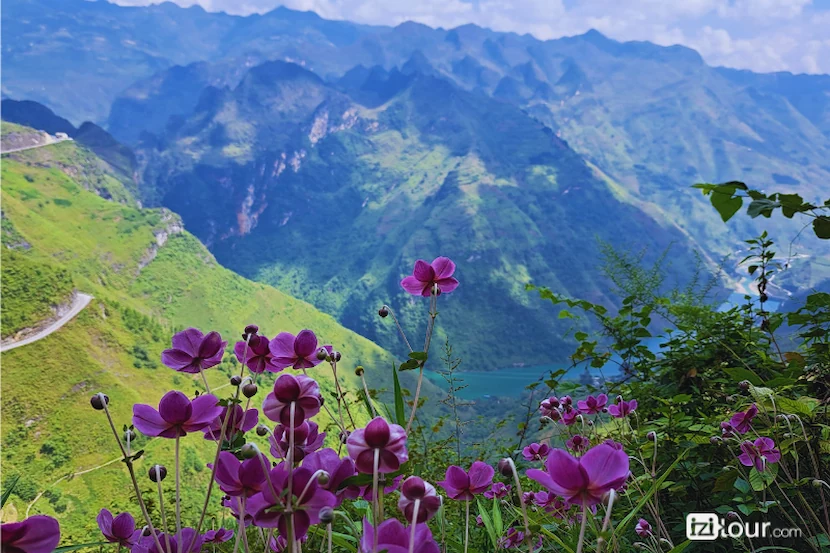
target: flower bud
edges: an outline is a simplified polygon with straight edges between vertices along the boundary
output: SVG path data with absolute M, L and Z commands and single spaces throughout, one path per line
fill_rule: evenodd
M 362 376 L 364 373 L 364 367 L 360 366 L 357 366 L 355 369 L 355 374 L 358 376 Z
M 334 510 L 330 507 L 326 506 L 326 507 L 321 508 L 318 515 L 321 523 L 327 525 L 332 523 L 334 519 Z
M 388 307 L 384 306 L 379 309 L 378 313 L 381 318 L 384 318 L 388 316 L 389 312 Z
M 654 431 L 649 431 L 646 436 L 648 440 L 652 441 L 656 441 L 657 435 Z
M 90 402 L 93 408 L 97 410 L 103 410 L 108 403 L 109 403 L 109 399 L 107 395 L 100 393 L 94 395 L 90 398 Z
M 143 536 L 149 536 L 151 535 L 151 531 L 149 527 L 145 525 L 142 529 L 141 534 Z
M 317 481 L 319 485 L 325 488 L 329 483 L 331 480 L 330 473 L 324 471 L 317 474 Z
M 812 482 L 811 482 L 814 487 L 818 487 L 817 488 L 822 486 L 822 481 L 818 479 L 813 479 Z
M 402 495 L 406 498 L 410 500 L 422 499 L 426 492 L 425 482 L 419 477 L 415 476 L 411 476 L 404 481 L 401 490 Z
M 731 521 L 735 521 L 739 520 L 739 515 L 734 511 L 729 511 L 726 516 L 727 520 Z
M 261 424 L 257 426 L 256 430 L 256 434 L 259 436 L 263 437 L 267 435 L 268 431 L 267 427 Z
M 497 466 L 499 473 L 506 477 L 513 477 L 513 470 L 509 459 L 503 458 L 498 462 Z
M 761 302 L 765 302 L 769 299 L 767 294 L 765 293 L 761 293 L 759 297 L 759 298 Z
M 334 351 L 331 355 L 335 362 L 339 362 L 341 359 L 341 352 L 337 351 Z
M 340 438 L 341 443 L 346 444 L 350 434 L 348 430 L 345 430 L 341 431 L 339 436 Z
M 258 332 L 259 328 L 256 324 L 251 324 L 246 326 L 244 330 L 245 334 L 252 335 L 256 335 Z
M 167 472 L 166 468 L 162 465 L 155 464 L 151 467 L 149 471 L 149 477 L 152 482 L 157 482 L 162 481 L 166 478 Z
M 720 442 L 721 440 L 722 439 L 716 436 L 712 436 L 709 441 L 711 445 L 718 445 Z
M 328 353 L 326 349 L 322 348 L 318 350 L 317 355 L 316 354 L 317 359 L 321 361 L 326 359 L 328 355 Z
M 241 456 L 245 459 L 250 459 L 255 457 L 258 453 L 258 449 L 255 444 L 247 443 L 240 449 Z
M 594 424 L 594 422 L 592 420 L 588 420 L 586 423 L 586 424 L 588 427 L 592 427 Z
M 242 387 L 242 391 L 243 395 L 247 398 L 251 398 L 257 394 L 258 389 L 257 384 L 249 383 Z
M 238 386 L 242 383 L 242 378 L 238 375 L 234 375 L 230 380 L 230 384 L 233 386 Z
M 747 380 L 743 380 L 738 385 L 740 390 L 745 391 L 749 390 L 750 386 L 750 382 Z

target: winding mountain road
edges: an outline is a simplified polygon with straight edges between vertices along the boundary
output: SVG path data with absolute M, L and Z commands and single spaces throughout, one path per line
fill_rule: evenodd
M 18 152 L 42 147 L 66 141 L 70 141 L 74 139 L 68 137 L 66 138 L 52 137 L 54 136 L 49 135 L 49 140 L 48 138 L 46 143 L 5 150 L 0 151 L 0 155 L 10 153 Z
M 53 333 L 58 330 L 66 324 L 88 305 L 94 296 L 82 293 L 77 293 L 68 312 L 52 323 L 30 336 L 19 341 L 1 344 L 0 347 L 0 353 L 35 342 Z

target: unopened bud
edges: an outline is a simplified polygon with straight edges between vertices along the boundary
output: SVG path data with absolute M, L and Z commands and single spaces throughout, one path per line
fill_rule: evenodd
M 388 308 L 384 306 L 383 307 L 379 309 L 378 313 L 381 318 L 384 318 L 388 316 L 389 312 Z
M 348 430 L 342 430 L 339 435 L 341 443 L 346 444 L 349 437 L 349 433 L 350 434 Z
M 256 335 L 259 329 L 259 328 L 256 324 L 251 324 L 246 326 L 244 330 L 245 334 L 252 335 Z
M 814 487 L 821 487 L 823 483 L 821 480 L 817 479 L 813 479 L 812 482 L 811 482 Z
M 251 398 L 257 394 L 258 389 L 257 384 L 249 383 L 242 387 L 242 391 L 243 395 L 247 398 Z
M 716 436 L 712 436 L 709 440 L 711 445 L 717 445 L 721 442 L 721 438 L 720 438 Z
M 656 441 L 657 435 L 654 431 L 649 431 L 647 434 L 647 439 L 651 441 Z
M 505 458 L 499 461 L 497 465 L 498 471 L 504 476 L 508 477 L 513 476 L 513 470 L 509 459 Z
M 745 391 L 749 390 L 750 386 L 750 382 L 747 380 L 743 380 L 738 385 L 740 390 Z
M 267 435 L 268 433 L 268 428 L 261 424 L 257 426 L 256 433 L 259 436 L 263 437 Z
M 739 515 L 734 511 L 729 511 L 726 516 L 727 520 L 731 521 L 735 521 L 739 520 Z
M 331 480 L 330 474 L 324 471 L 319 473 L 317 477 L 317 481 L 320 486 L 325 487 L 328 485 Z
M 242 383 L 242 378 L 238 375 L 234 375 L 230 380 L 230 384 L 233 386 L 238 386 Z
M 245 459 L 251 459 L 255 457 L 258 453 L 258 449 L 256 445 L 251 443 L 246 443 L 240 450 L 241 456 Z
M 321 508 L 318 515 L 321 523 L 327 525 L 332 523 L 334 519 L 334 510 L 330 507 L 326 506 L 326 507 Z
M 358 376 L 362 376 L 364 373 L 364 367 L 362 366 L 357 366 L 355 369 L 355 374 Z
M 90 402 L 93 408 L 97 410 L 103 410 L 108 403 L 109 403 L 109 399 L 107 395 L 100 393 L 94 395 L 90 398 Z
M 588 427 L 592 427 L 594 424 L 594 422 L 592 420 L 588 420 L 586 423 L 586 424 Z
M 322 349 L 318 350 L 317 355 L 316 354 L 317 359 L 321 361 L 326 359 L 328 355 L 327 349 L 321 348 Z
M 331 355 L 335 362 L 339 362 L 340 361 L 342 356 L 340 351 L 333 351 Z
M 156 482 L 163 481 L 167 475 L 167 471 L 165 467 L 161 465 L 156 464 L 150 468 L 149 473 L 149 477 L 152 482 Z

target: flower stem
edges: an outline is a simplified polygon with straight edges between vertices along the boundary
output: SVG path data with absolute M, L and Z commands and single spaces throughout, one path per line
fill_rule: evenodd
M 162 526 L 165 536 L 165 540 L 167 548 L 167 551 L 172 551 L 171 549 L 166 514 L 166 510 L 164 505 L 162 485 L 160 475 L 160 471 L 157 466 L 154 468 L 156 477 L 159 499 L 159 503 Z
M 606 512 L 601 530 L 601 534 L 605 532 L 609 524 L 616 493 L 613 487 L 609 492 L 608 506 L 607 507 Z M 601 553 L 603 544 L 605 540 L 602 536 L 597 540 L 597 547 L 596 552 Z
M 428 324 L 424 346 L 424 353 L 428 353 L 434 328 L 435 320 L 437 316 L 437 293 L 433 290 L 430 299 L 430 309 L 429 314 L 430 318 Z M 425 360 L 419 363 L 419 375 L 413 404 L 409 420 L 405 432 L 409 433 L 414 420 L 418 405 L 423 380 Z
M 415 499 L 414 504 L 412 521 L 411 522 L 411 529 L 409 545 L 409 553 L 414 553 L 415 543 L 415 536 L 420 505 L 420 499 Z
M 288 522 L 287 526 L 288 534 L 287 544 L 289 553 L 295 552 L 294 526 L 293 507 L 292 509 L 293 497 L 293 479 L 295 436 L 295 427 L 296 403 L 292 401 L 289 408 L 289 444 L 286 461 L 288 466 L 287 489 L 287 494 L 286 498 L 287 504 L 285 514 L 288 518 Z
M 120 439 L 107 405 L 104 394 L 100 393 L 98 395 L 101 402 L 103 404 L 105 413 L 111 429 L 121 451 L 129 472 L 136 496 L 138 502 L 146 523 L 149 528 L 154 539 L 155 544 L 159 551 L 163 551 L 163 549 L 151 520 L 139 488 L 135 474 L 133 464 Z
M 181 523 L 181 508 L 180 485 L 181 478 L 180 469 L 180 438 L 178 435 L 175 440 L 175 474 L 176 496 L 176 518 L 177 538 L 177 542 L 180 541 L 182 528 Z
M 200 363 L 199 370 L 199 372 L 205 387 L 206 391 L 206 393 L 210 394 L 211 390 L 203 370 Z
M 587 504 L 583 502 L 582 514 L 582 518 L 580 532 L 577 546 L 576 553 L 582 553 L 584 542 L 585 534 L 587 523 Z
M 464 553 L 467 553 L 468 549 L 469 537 L 469 527 L 470 505 L 470 501 L 468 498 L 465 502 L 465 530 L 464 549 Z
M 374 450 L 373 473 L 373 488 L 372 492 L 374 525 L 373 540 L 373 553 L 377 553 L 378 541 L 379 512 L 378 503 L 378 483 L 380 450 L 376 447 Z
M 240 498 L 240 515 L 242 523 L 241 534 L 243 546 L 245 553 L 249 553 L 249 549 L 246 529 L 244 525 L 245 513 L 245 507 L 246 499 L 243 494 Z
M 511 457 L 507 457 L 506 459 L 511 468 L 511 472 L 513 473 L 514 480 L 522 512 L 525 530 L 525 540 L 528 545 L 530 553 L 533 553 L 533 546 L 529 528 L 529 524 L 526 506 L 524 501 L 523 494 L 518 474 L 513 460 Z

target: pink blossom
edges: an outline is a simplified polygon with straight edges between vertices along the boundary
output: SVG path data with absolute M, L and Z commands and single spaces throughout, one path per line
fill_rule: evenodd
M 408 276 L 401 281 L 401 286 L 409 293 L 413 295 L 420 295 L 428 298 L 431 295 L 433 287 L 437 285 L 440 293 L 446 293 L 454 291 L 460 282 L 452 276 L 457 266 L 449 258 L 443 257 L 438 257 L 430 264 L 423 260 L 418 260 L 415 265 L 413 275 Z

